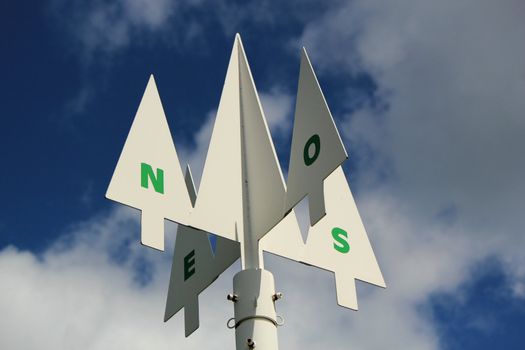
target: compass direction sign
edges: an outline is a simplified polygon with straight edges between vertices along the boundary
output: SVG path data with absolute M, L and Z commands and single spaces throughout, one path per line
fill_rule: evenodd
M 293 133 L 286 194 L 285 211 L 289 211 L 308 194 L 311 225 L 313 225 L 323 217 L 326 213 L 323 197 L 323 180 L 329 175 L 342 163 L 348 158 L 347 154 L 307 54 L 303 47 L 302 52 Z
M 199 326 L 198 295 L 240 257 L 242 270 L 233 277 L 233 291 L 227 298 L 234 303 L 234 317 L 227 322 L 228 327 L 235 329 L 237 350 L 258 349 L 277 350 L 277 326 L 282 324 L 276 312 L 275 303 L 283 295 L 275 291 L 273 275 L 264 268 L 263 251 L 333 272 L 336 280 L 337 302 L 342 306 L 358 310 L 355 279 L 385 287 L 384 281 L 341 165 L 348 156 L 304 48 L 302 52 L 287 185 L 284 180 L 274 146 L 241 40 L 237 33 L 233 46 L 197 196 L 189 167 L 183 175 L 153 77 L 149 81 L 107 192 L 107 198 L 140 209 L 142 213 L 141 243 L 160 250 L 164 248 L 164 218 L 179 223 L 175 245 L 165 312 L 165 322 L 184 307 L 185 333 L 189 337 Z M 309 201 L 309 227 L 306 243 L 302 237 L 294 208 L 306 195 Z M 217 236 L 215 252 L 210 243 L 210 232 Z
M 212 283 L 223 272 L 240 257 L 240 249 L 238 243 L 221 237 L 217 237 L 214 255 L 207 233 L 190 227 L 179 225 L 176 239 L 170 280 L 165 312 L 165 322 L 184 307 L 185 332 L 187 338 L 199 327 L 198 295 Z M 192 204 L 195 204 L 196 193 L 190 169 L 187 167 L 185 179 Z
M 141 242 L 145 245 L 160 250 L 164 250 L 164 218 L 183 224 L 188 222 L 191 205 L 177 154 L 171 135 L 153 76 L 151 76 L 117 164 L 106 194 L 107 198 L 141 210 Z

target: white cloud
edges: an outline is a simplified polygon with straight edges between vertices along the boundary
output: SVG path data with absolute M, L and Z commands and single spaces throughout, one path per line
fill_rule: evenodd
M 37 347 L 41 349 L 101 349 L 114 348 L 141 349 L 145 348 L 168 349 L 178 346 L 197 348 L 220 346 L 233 348 L 234 332 L 226 328 L 226 320 L 233 315 L 232 305 L 224 297 L 231 289 L 231 279 L 238 265 L 230 269 L 211 287 L 201 295 L 201 328 L 188 339 L 184 339 L 181 313 L 164 325 L 162 321 L 171 254 L 158 252 L 141 246 L 138 242 L 138 212 L 124 207 L 119 207 L 106 216 L 102 216 L 72 228 L 71 232 L 39 255 L 9 247 L 0 252 L 0 277 L 4 286 L 0 292 L 0 348 L 30 349 Z M 441 254 L 435 247 L 441 245 L 429 243 L 425 250 L 412 258 L 410 234 L 403 234 L 382 243 L 373 235 L 390 289 L 386 290 L 359 285 L 361 312 L 353 312 L 336 306 L 333 276 L 327 272 L 268 256 L 266 263 L 268 269 L 275 272 L 277 289 L 285 293 L 285 298 L 277 304 L 278 313 L 285 317 L 287 323 L 279 329 L 280 347 L 295 349 L 316 349 L 320 348 L 347 349 L 350 343 L 356 349 L 380 349 L 386 344 L 411 349 L 437 349 L 436 340 L 429 325 L 423 322 L 415 306 L 425 298 L 427 289 L 435 289 L 444 274 L 450 278 L 458 274 L 451 258 L 441 266 L 421 265 L 433 254 Z M 410 232 L 404 219 L 389 221 L 386 215 L 378 215 L 382 219 L 374 222 L 372 232 L 386 224 L 392 232 Z M 432 272 L 415 280 L 408 275 L 405 266 L 415 263 L 423 269 L 429 267 Z M 372 199 L 362 207 L 366 210 L 385 214 L 381 197 Z M 140 271 L 150 277 L 145 284 L 139 277 Z M 371 332 L 381 333 L 382 337 L 368 337 Z M 173 230 L 169 230 L 170 241 L 173 245 Z
M 293 108 L 293 97 L 276 87 L 275 87 L 266 92 L 259 93 L 262 106 L 264 110 L 265 116 L 274 138 L 276 137 L 281 137 L 290 133 L 292 125 L 293 115 L 292 106 Z
M 162 323 L 165 298 L 169 276 L 169 262 L 171 254 L 164 254 L 142 247 L 138 242 L 138 212 L 120 206 L 105 217 L 99 217 L 72 229 L 70 233 L 40 255 L 18 250 L 14 247 L 8 247 L 0 251 L 0 276 L 2 283 L 0 294 L 0 348 L 7 349 L 105 349 L 111 348 L 140 349 L 148 348 L 169 349 L 184 339 L 181 316 L 166 324 Z M 220 279 L 217 287 L 221 292 L 212 296 L 206 291 L 202 299 L 211 306 L 203 311 L 204 320 L 203 324 L 208 330 L 209 340 L 203 332 L 184 344 L 189 348 L 195 348 L 218 341 L 224 345 L 234 342 L 227 332 L 216 331 L 216 324 L 224 324 L 229 311 L 224 295 L 229 288 L 225 289 L 224 279 Z M 144 284 L 138 278 L 138 272 L 145 269 L 151 280 Z
M 525 174 L 525 163 L 521 154 L 525 138 L 524 100 L 525 82 L 525 48 L 520 43 L 525 31 L 522 19 L 523 5 L 517 1 L 489 2 L 426 1 L 414 3 L 410 1 L 358 1 L 348 2 L 344 9 L 329 15 L 306 29 L 302 41 L 313 43 L 316 61 L 325 66 L 370 73 L 378 85 L 378 95 L 389 107 L 383 111 L 366 108 L 349 117 L 344 131 L 351 141 L 357 139 L 365 141 L 390 161 L 401 191 L 420 203 L 444 206 L 455 204 L 463 214 L 472 214 L 477 221 L 480 216 L 517 219 L 525 188 L 521 180 Z M 355 24 L 337 15 L 346 13 L 365 18 Z M 338 51 L 340 66 L 331 65 L 333 55 L 320 55 L 324 52 Z M 321 37 L 330 37 L 325 41 L 316 39 Z
M 521 298 L 525 298 L 525 283 L 519 281 L 515 283 L 513 287 L 513 291 L 514 295 Z
M 167 0 L 119 0 L 111 2 L 99 1 L 90 2 L 54 0 L 51 6 L 51 10 L 60 26 L 64 26 L 76 45 L 74 46 L 82 55 L 83 60 L 90 62 L 94 57 L 101 55 L 105 58 L 135 43 L 149 43 L 155 37 L 149 36 L 145 40 L 145 34 L 154 34 L 157 39 L 162 38 L 162 34 L 178 25 L 179 21 L 173 20 L 184 8 L 196 5 L 201 1 L 188 0 L 175 2 Z M 195 22 L 190 25 L 185 25 L 183 30 L 176 30 L 178 41 L 183 41 L 195 35 L 199 30 Z
M 124 0 L 108 1 L 96 0 L 88 2 L 77 0 L 51 0 L 50 10 L 56 23 L 66 29 L 66 33 L 72 37 L 76 55 L 79 47 L 85 61 L 101 55 L 106 58 L 131 46 L 147 46 L 162 40 L 164 45 L 185 45 L 189 43 L 199 43 L 199 50 L 206 50 L 209 31 L 218 31 L 231 40 L 236 32 L 253 33 L 252 29 L 269 28 L 274 29 L 282 26 L 283 19 L 291 23 L 302 23 L 317 15 L 328 7 L 314 0 L 281 3 L 270 0 L 262 0 L 255 2 L 235 2 L 223 0 L 180 0 L 176 1 L 164 0 Z
M 80 53 L 83 60 L 89 62 L 94 58 L 109 58 L 113 55 L 131 46 L 141 44 L 146 46 L 163 39 L 165 45 L 181 45 L 197 38 L 202 40 L 203 28 L 208 20 L 216 21 L 219 28 L 225 35 L 233 37 L 236 31 L 247 23 L 265 24 L 274 22 L 270 1 L 262 1 L 255 3 L 232 4 L 225 1 L 185 0 L 174 1 L 168 0 L 137 0 L 95 1 L 87 2 L 76 0 L 71 1 L 59 0 L 52 0 L 50 8 L 58 25 L 64 27 L 75 43 L 75 53 Z M 199 11 L 207 11 L 209 17 L 204 19 L 201 13 L 199 18 Z
M 180 161 L 184 167 L 186 163 L 190 165 L 197 190 L 200 182 L 209 145 L 215 121 L 216 110 L 208 112 L 205 122 L 201 127 L 194 135 L 193 140 L 194 138 L 195 147 L 189 147 L 184 145 L 178 148 L 180 153 Z
M 522 154 L 525 147 L 525 48 L 522 43 L 525 31 L 523 2 L 517 1 L 380 1 L 358 1 L 345 2 L 335 6 L 332 11 L 306 27 L 299 41 L 308 47 L 314 63 L 324 72 L 352 75 L 367 73 L 378 86 L 373 101 L 345 116 L 341 129 L 352 153 L 362 160 L 359 167 L 360 202 L 367 226 L 376 239 L 377 255 L 385 272 L 388 289 L 385 293 L 390 302 L 397 302 L 401 312 L 400 322 L 412 320 L 425 328 L 426 344 L 438 344 L 432 320 L 416 313 L 417 306 L 437 292 L 452 291 L 470 278 L 469 267 L 491 256 L 502 262 L 512 284 L 501 288 L 512 291 L 517 298 L 521 295 L 524 278 L 525 257 L 522 251 L 525 241 L 523 233 L 525 204 L 525 159 Z M 409 344 L 408 333 L 400 332 L 398 337 Z M 380 108 L 373 105 L 377 100 L 381 101 Z
M 492 247 L 492 253 L 504 257 L 507 252 L 516 258 L 523 255 L 516 247 L 523 246 L 523 218 L 525 190 L 525 162 L 521 152 L 525 146 L 525 98 L 525 48 L 521 43 L 525 33 L 523 2 L 509 0 L 496 3 L 489 1 L 399 1 L 378 1 L 350 1 L 305 29 L 302 41 L 311 44 L 314 60 L 326 69 L 334 69 L 352 74 L 365 72 L 371 75 L 378 86 L 376 94 L 388 108 L 378 110 L 369 105 L 347 116 L 342 129 L 344 134 L 355 147 L 364 146 L 363 150 L 372 149 L 370 158 L 372 174 L 363 174 L 362 178 L 375 175 L 389 165 L 389 195 L 412 206 L 410 216 L 426 225 L 447 218 L 447 223 L 471 240 L 481 240 Z

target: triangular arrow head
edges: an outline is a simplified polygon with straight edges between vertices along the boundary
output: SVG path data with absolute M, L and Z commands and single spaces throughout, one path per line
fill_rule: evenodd
M 188 223 L 191 206 L 177 154 L 153 76 L 151 76 L 132 125 L 110 183 L 106 194 L 107 198 L 138 209 L 142 210 L 141 231 L 141 242 L 146 245 L 160 250 L 164 250 L 164 218 L 184 224 Z
M 302 53 L 294 122 L 293 134 L 287 184 L 287 191 L 285 205 L 285 211 L 289 211 L 293 207 L 307 195 L 309 195 L 310 217 L 312 226 L 326 214 L 322 191 L 322 182 L 329 175 L 343 162 L 347 159 L 347 154 L 338 132 L 331 114 L 304 47 Z
M 342 306 L 357 309 L 357 302 L 354 279 L 364 281 L 382 287 L 386 286 L 353 197 L 341 166 L 324 181 L 327 215 L 309 230 L 304 257 L 305 263 L 335 272 L 338 302 Z
M 180 225 L 179 224 L 176 240 L 165 312 L 165 322 L 184 307 L 185 330 L 186 338 L 199 327 L 198 295 L 212 283 L 226 269 L 239 258 L 240 254 L 239 244 L 221 237 L 217 237 L 215 255 L 213 254 L 207 232 Z M 186 173 L 186 181 L 192 202 L 195 202 L 195 190 L 189 166 Z
M 250 229 L 256 239 L 261 238 L 283 218 L 283 211 L 279 204 L 283 202 L 285 195 L 285 184 L 268 126 L 261 105 L 247 60 L 239 37 L 240 55 L 241 112 L 241 138 L 243 155 L 244 173 L 243 179 L 245 185 L 243 193 L 245 204 L 245 216 L 249 217 Z
M 199 187 L 199 195 L 191 216 L 191 225 L 235 241 L 235 228 L 237 221 L 242 225 L 242 173 L 240 127 L 240 104 L 238 50 L 237 42 L 235 42 L 232 51 L 210 142 L 204 168 Z
M 247 240 L 258 240 L 283 218 L 283 210 L 279 203 L 283 203 L 285 194 L 285 184 L 267 124 L 239 35 L 237 34 L 232 52 L 203 173 L 197 201 L 191 219 L 191 225 L 217 234 L 226 238 L 243 242 Z

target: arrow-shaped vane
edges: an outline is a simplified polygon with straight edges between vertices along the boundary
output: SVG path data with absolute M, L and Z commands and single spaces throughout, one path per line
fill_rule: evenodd
M 284 203 L 285 193 L 285 184 L 268 127 L 239 35 L 237 35 L 234 43 L 206 160 L 195 208 L 191 216 L 191 225 L 241 243 L 241 259 L 244 267 L 259 267 L 257 241 L 283 219 L 283 209 L 280 203 Z
M 188 338 L 199 326 L 198 295 L 212 283 L 225 270 L 239 258 L 240 254 L 239 243 L 217 236 L 215 251 L 215 255 L 211 248 L 210 241 L 206 232 L 181 225 L 179 225 L 176 239 L 165 313 L 166 322 L 184 306 L 185 333 Z M 185 179 L 192 204 L 196 199 L 196 193 L 190 169 L 187 167 Z
M 164 251 L 164 218 L 183 224 L 188 224 L 191 205 L 177 154 L 153 76 L 151 76 L 148 83 L 116 167 L 106 194 L 107 198 L 141 210 L 141 241 L 144 245 Z
M 309 59 L 304 47 L 301 56 L 301 61 L 291 151 L 287 184 L 287 190 L 285 206 L 285 211 L 289 211 L 308 194 L 311 226 L 323 217 L 326 213 L 323 197 L 323 180 L 348 158 L 347 154 Z

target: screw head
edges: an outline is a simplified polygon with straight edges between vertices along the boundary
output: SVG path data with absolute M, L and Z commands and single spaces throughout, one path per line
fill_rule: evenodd
M 252 349 L 256 347 L 256 344 L 254 340 L 250 338 L 247 339 L 247 344 L 250 349 Z
M 231 294 L 231 293 L 227 295 L 227 300 L 229 300 L 233 302 L 236 302 L 238 300 L 238 296 L 235 294 Z

